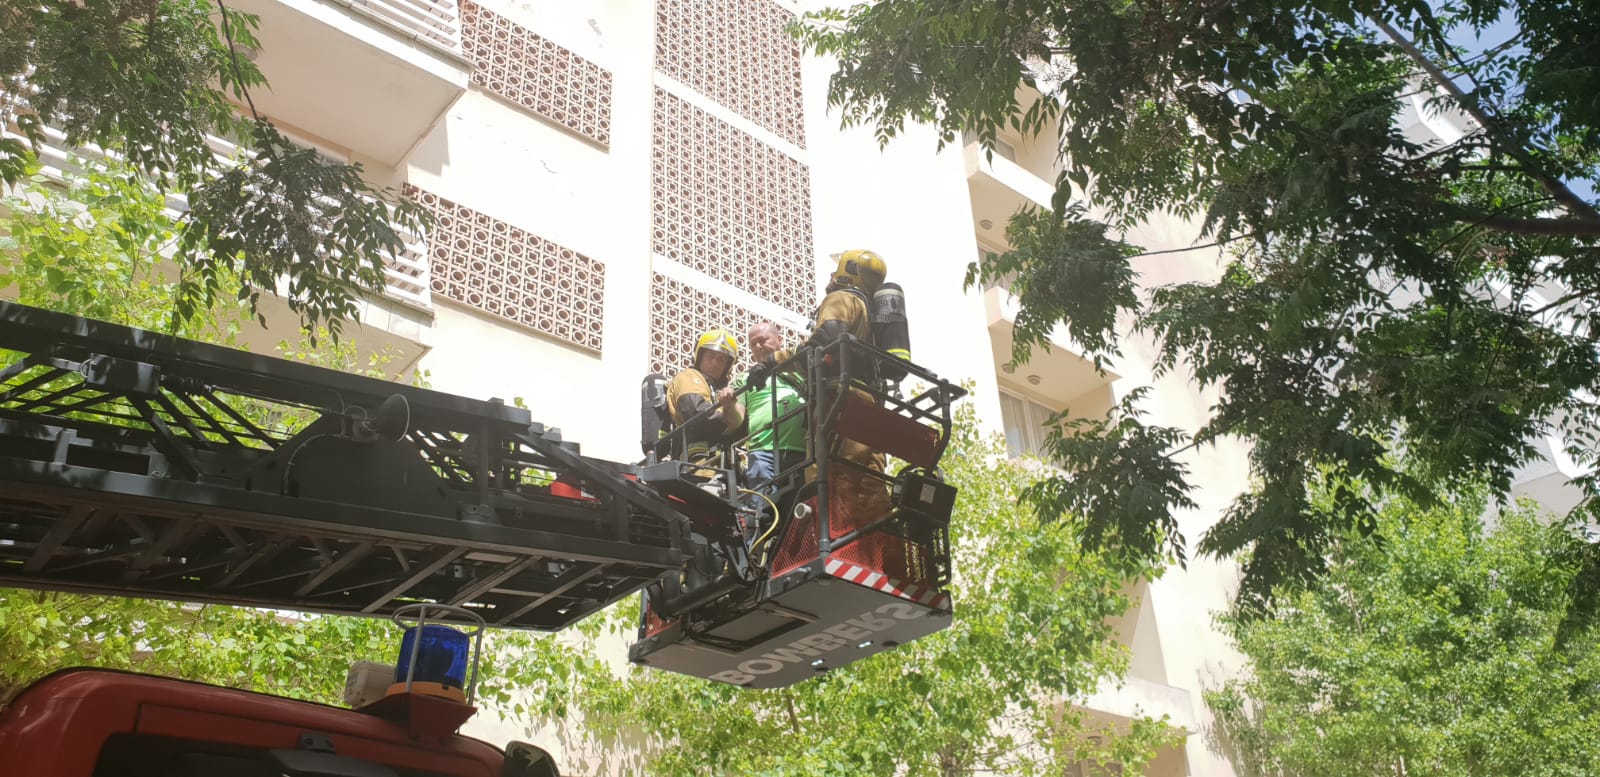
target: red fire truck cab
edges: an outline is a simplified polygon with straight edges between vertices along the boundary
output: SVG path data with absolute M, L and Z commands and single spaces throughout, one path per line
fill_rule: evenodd
M 169 678 L 100 669 L 72 669 L 54 673 L 33 683 L 0 713 L 0 774 L 34 777 L 404 777 L 554 777 L 558 773 L 546 752 L 530 745 L 514 742 L 504 750 L 452 732 L 459 722 L 441 727 L 446 718 L 429 717 L 436 699 L 421 698 L 410 716 L 367 712 Z

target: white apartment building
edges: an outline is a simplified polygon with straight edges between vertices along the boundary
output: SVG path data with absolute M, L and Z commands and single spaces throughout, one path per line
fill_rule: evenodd
M 937 149 L 937 133 L 917 126 L 883 150 L 866 128 L 843 132 L 825 102 L 832 62 L 803 55 L 784 29 L 797 12 L 827 3 L 731 0 L 238 0 L 235 6 L 260 16 L 260 52 L 249 52 L 272 85 L 253 94 L 256 107 L 291 136 L 336 158 L 361 163 L 370 179 L 401 189 L 433 210 L 438 224 L 391 267 L 388 293 L 363 304 L 362 325 L 346 332 L 364 350 L 389 349 L 396 374 L 426 369 L 434 389 L 474 397 L 521 398 L 539 421 L 559 427 L 589 455 L 625 461 L 638 457 L 637 390 L 643 374 L 683 366 L 696 333 L 723 325 L 741 335 L 755 321 L 772 319 L 798 340 L 836 252 L 867 247 L 883 256 L 908 297 L 914 358 L 943 376 L 976 384 L 971 399 L 983 424 L 1005 432 L 1015 454 L 1037 451 L 1041 419 L 1059 409 L 1097 415 L 1134 388 L 1152 386 L 1151 422 L 1196 430 L 1212 402 L 1180 376 L 1154 377 L 1152 344 L 1134 339 L 1108 375 L 1097 374 L 1064 334 L 1022 366 L 1010 359 L 1015 304 L 1004 288 L 963 291 L 964 268 L 983 251 L 1005 250 L 1004 223 L 1025 203 L 1048 206 L 1057 169 L 1054 146 L 1006 136 L 992 158 L 973 143 Z M 1074 703 L 1107 720 L 1166 715 L 1189 733 L 1186 743 L 1159 755 L 1148 775 L 1224 777 L 1234 772 L 1211 742 L 1201 694 L 1239 663 L 1211 621 L 1227 604 L 1237 576 L 1231 563 L 1196 557 L 1187 567 L 1135 585 L 1136 605 L 1116 626 L 1133 657 L 1127 680 Z M 1248 483 L 1244 450 L 1226 442 L 1183 455 L 1203 489 L 1181 527 L 1192 542 Z M 1222 266 L 1215 248 L 1138 259 L 1145 286 L 1216 276 Z M 571 773 L 588 774 L 552 737 L 482 715 L 466 731 L 493 740 L 532 735 Z M 1193 223 L 1153 222 L 1125 237 L 1149 250 L 1181 249 L 1196 243 Z M 266 352 L 294 324 L 285 309 L 272 309 L 273 330 L 249 335 Z

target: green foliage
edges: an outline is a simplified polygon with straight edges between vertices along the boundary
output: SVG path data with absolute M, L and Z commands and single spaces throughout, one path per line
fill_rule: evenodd
M 1194 438 L 1133 451 L 1116 445 L 1128 419 L 1077 432 L 1102 438 L 1099 444 L 1057 436 L 1053 450 L 1066 466 L 1113 494 L 1123 473 L 1084 459 L 1114 448 L 1147 459 L 1128 470 L 1162 472 L 1158 459 L 1229 435 L 1248 441 L 1257 490 L 1238 499 L 1198 547 L 1215 555 L 1249 552 L 1243 594 L 1262 601 L 1280 584 L 1318 575 L 1331 539 L 1348 530 L 1383 531 L 1369 498 L 1355 493 L 1323 510 L 1306 496 L 1316 472 L 1330 468 L 1411 497 L 1470 481 L 1504 489 L 1538 436 L 1560 430 L 1580 463 L 1595 463 L 1600 363 L 1593 332 L 1600 323 L 1600 218 L 1592 188 L 1600 179 L 1600 69 L 1594 65 L 1600 5 L 1523 2 L 1239 2 L 1219 3 L 885 0 L 808 16 L 797 30 L 808 49 L 838 58 L 828 95 L 846 124 L 870 124 L 885 143 L 911 122 L 932 122 L 948 140 L 972 131 L 988 146 L 1003 132 L 1057 147 L 1062 168 L 1051 211 L 1025 210 L 1007 228 L 1012 251 L 983 259 L 968 272 L 968 285 L 1012 277 L 1021 302 L 1013 360 L 1022 363 L 1062 323 L 1097 362 L 1118 352 L 1122 320 L 1156 344 L 1158 371 L 1186 370 L 1220 397 L 1212 419 Z M 1144 301 L 1130 294 L 1141 263 L 1164 260 L 1128 249 L 1118 231 L 1169 214 L 1196 220 L 1204 235 L 1233 254 L 1218 279 L 1153 289 Z M 1117 537 L 1148 559 L 1170 552 L 1160 518 L 1186 506 L 1184 486 L 1164 483 L 1161 497 L 1108 506 L 1122 515 L 1086 526 L 1156 524 Z M 1417 93 L 1467 127 L 1459 138 L 1419 139 L 1402 127 L 1404 105 Z M 1055 481 L 1033 490 L 1046 517 L 1060 511 L 1062 492 L 1094 485 Z M 1451 43 L 1481 34 L 1483 51 L 1468 54 Z M 1039 99 L 1019 104 L 1018 80 L 1038 90 Z M 1087 205 L 1107 215 L 1107 229 L 1084 220 Z M 1405 451 L 1410 470 L 1393 468 L 1395 451 Z
M 46 126 L 63 131 L 74 148 L 89 143 L 119 150 L 134 169 L 147 173 L 160 185 L 194 186 L 216 165 L 205 135 L 246 136 L 250 123 L 237 115 L 227 96 L 241 97 L 244 89 L 266 85 L 258 69 L 245 59 L 236 67 L 209 3 L 186 0 L 87 0 L 81 3 L 11 3 L 0 15 L 0 106 L 37 144 Z M 255 17 L 230 10 L 223 15 L 241 46 L 255 47 Z
M 332 703 L 339 700 L 346 671 L 353 661 L 388 658 L 394 649 L 394 626 L 382 620 L 283 613 L 248 608 L 0 589 L 0 704 L 34 679 L 56 669 L 82 665 L 136 670 Z M 200 310 L 190 319 L 173 319 L 179 288 L 170 264 L 160 254 L 174 239 L 174 222 L 163 210 L 166 199 L 143 178 L 122 165 L 86 163 L 82 173 L 68 173 L 64 190 L 35 179 L 3 203 L 8 211 L 0 227 L 0 288 L 13 287 L 24 304 L 135 326 L 176 329 L 179 335 L 232 346 L 243 307 L 220 303 Z M 382 378 L 390 354 L 380 353 L 361 363 L 352 344 L 304 338 L 278 345 L 284 357 Z M 308 421 L 303 411 L 242 399 L 235 406 L 258 425 L 291 430 Z M 219 298 L 231 301 L 237 280 Z
M 1206 693 L 1220 741 L 1250 773 L 1309 776 L 1361 774 L 1450 775 L 1495 774 L 1586 775 L 1600 768 L 1600 629 L 1589 623 L 1571 631 L 1563 626 L 1588 544 L 1563 525 L 1552 526 L 1525 507 L 1502 512 L 1492 528 L 1483 527 L 1483 500 L 1465 497 L 1451 505 L 1426 508 L 1398 499 L 1382 508 L 1388 539 L 1382 543 L 1352 535 L 1335 543 L 1326 576 L 1307 588 L 1286 593 L 1261 617 L 1224 619 L 1250 664 L 1248 675 Z M 1326 486 L 1313 490 L 1314 500 L 1331 499 Z
M 1014 322 L 1015 338 L 1047 347 L 1049 336 L 1056 323 L 1065 323 L 1068 335 L 1091 354 L 1099 367 L 1101 354 L 1115 353 L 1117 315 L 1137 309 L 1136 276 L 1126 260 L 1139 249 L 1107 237 L 1107 226 L 1085 218 L 1082 206 L 1069 206 L 1064 219 L 1038 210 L 1024 210 L 1014 215 L 1007 230 L 1017 238 L 1012 250 L 969 267 L 965 285 L 988 287 L 1012 277 L 1009 289 L 1022 306 Z M 1065 309 L 1063 315 L 1047 315 L 1057 303 Z
M 979 438 L 968 410 L 946 457 L 948 479 L 961 488 L 952 525 L 956 610 L 951 628 L 785 690 L 747 690 L 637 667 L 618 668 L 599 658 L 603 645 L 619 646 L 636 624 L 637 600 L 630 600 L 584 625 L 581 636 L 500 635 L 497 662 L 486 675 L 485 691 L 518 716 L 529 715 L 551 722 L 582 721 L 571 745 L 607 753 L 615 768 L 649 774 L 955 775 L 989 770 L 1007 774 L 1045 773 L 1052 762 L 1121 760 L 1133 774 L 1160 747 L 1177 742 L 1177 734 L 1162 722 L 1143 718 L 1115 731 L 1064 706 L 1124 671 L 1127 651 L 1113 641 L 1107 621 L 1129 607 L 1121 584 L 1151 569 L 1084 551 L 1064 524 L 1041 525 L 1016 500 L 1029 479 L 1028 469 L 1005 459 L 1001 442 Z
M 237 274 L 247 282 L 236 294 L 254 309 L 263 290 L 276 290 L 279 277 L 287 279 L 286 302 L 305 320 L 327 326 L 336 337 L 343 320 L 355 317 L 362 291 L 380 292 L 384 284 L 384 261 L 403 252 L 404 239 L 397 228 L 420 230 L 424 219 L 420 204 L 376 198 L 356 166 L 329 163 L 315 150 L 295 145 L 264 121 L 255 127 L 254 156 L 198 185 L 190 194 L 189 227 L 182 229 L 175 249 L 187 266 L 177 310 L 179 319 L 190 319 L 198 309 L 216 300 L 221 288 Z
M 268 121 L 238 115 L 234 101 L 249 102 L 249 90 L 267 85 L 257 68 L 233 50 L 258 48 L 255 17 L 205 0 L 85 0 L 78 2 L 8 4 L 0 10 L 0 124 L 15 124 L 28 141 L 0 140 L 0 183 L 20 182 L 50 127 L 65 133 L 68 147 L 97 146 L 111 151 L 163 193 L 187 193 L 192 209 L 176 226 L 171 255 L 184 268 L 182 294 L 173 312 L 180 322 L 193 321 L 241 276 L 250 285 L 236 292 L 253 309 L 262 291 L 277 293 L 280 276 L 288 280 L 287 300 L 310 329 L 325 326 L 336 336 L 341 321 L 353 315 L 358 293 L 381 291 L 383 262 L 404 249 L 396 228 L 418 230 L 425 219 L 421 208 L 363 180 L 358 166 L 331 163 L 285 139 Z M 210 135 L 239 141 L 243 152 L 233 160 L 220 158 L 209 143 Z
M 329 703 L 339 703 L 347 669 L 356 660 L 387 660 L 395 650 L 397 629 L 384 620 L 295 614 L 217 605 L 192 605 L 161 601 L 0 589 L 0 705 L 38 677 L 61 668 L 88 666 L 139 671 Z
M 1042 515 L 1053 519 L 1064 515 L 1069 523 L 1080 526 L 1080 536 L 1086 547 L 1114 551 L 1129 548 L 1166 548 L 1181 565 L 1186 559 L 1184 538 L 1170 509 L 1193 508 L 1185 465 L 1164 454 L 1184 439 L 1180 429 L 1146 425 L 1137 406 L 1148 392 L 1142 387 L 1128 394 L 1105 419 L 1087 418 L 1068 419 L 1065 412 L 1050 418 L 1047 446 L 1066 467 L 1065 475 L 1045 477 L 1026 487 L 1019 495 Z
M 164 211 L 166 199 L 140 176 L 124 166 L 73 159 L 83 172 L 67 174 L 64 189 L 51 186 L 42 175 L 31 175 L 22 189 L 0 202 L 9 212 L 4 220 L 5 237 L 0 237 L 0 287 L 16 287 L 16 302 L 191 337 L 216 335 L 223 309 L 212 308 L 207 317 L 176 320 L 171 316 L 176 292 L 162 253 L 176 241 L 176 225 Z

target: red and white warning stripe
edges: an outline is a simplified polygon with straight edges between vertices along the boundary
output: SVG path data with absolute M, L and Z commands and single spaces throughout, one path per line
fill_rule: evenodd
M 949 595 L 938 591 L 930 586 L 918 585 L 910 585 L 889 577 L 878 571 L 836 558 L 830 557 L 825 566 L 826 573 L 839 579 L 913 601 L 934 609 L 949 609 Z

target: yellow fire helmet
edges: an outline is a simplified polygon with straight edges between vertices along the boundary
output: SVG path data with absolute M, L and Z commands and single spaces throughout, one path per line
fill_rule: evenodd
M 737 340 L 731 332 L 722 328 L 706 331 L 697 338 L 696 345 L 693 356 L 694 364 L 698 367 L 701 352 L 707 350 L 717 351 L 728 355 L 732 361 L 737 361 L 739 356 L 739 345 Z
M 845 252 L 839 256 L 838 265 L 833 280 L 836 285 L 854 287 L 871 294 L 884 282 L 887 272 L 886 263 L 875 253 L 868 250 L 857 249 Z

